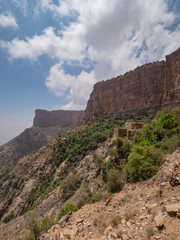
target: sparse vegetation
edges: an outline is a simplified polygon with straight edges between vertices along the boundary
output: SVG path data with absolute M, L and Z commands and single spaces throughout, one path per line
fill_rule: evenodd
M 103 198 L 103 194 L 101 193 L 97 193 L 97 194 L 93 196 L 91 200 L 93 204 L 94 203 L 98 202 Z
M 73 195 L 76 190 L 80 187 L 80 180 L 78 175 L 72 174 L 74 175 L 72 175 L 68 177 L 63 181 L 61 186 L 62 192 L 62 197 L 63 201 L 65 201 Z
M 122 178 L 121 173 L 119 170 L 115 169 L 114 169 L 110 171 L 108 175 L 108 191 L 111 193 L 115 193 L 121 191 L 123 186 Z
M 59 220 L 64 216 L 70 211 L 70 212 L 74 212 L 77 211 L 77 208 L 74 204 L 70 203 L 69 204 L 65 204 L 67 205 L 63 208 L 61 210 L 58 216 L 58 220 Z
M 13 212 L 10 213 L 10 214 L 6 216 L 3 220 L 4 223 L 7 223 L 14 219 L 15 217 Z

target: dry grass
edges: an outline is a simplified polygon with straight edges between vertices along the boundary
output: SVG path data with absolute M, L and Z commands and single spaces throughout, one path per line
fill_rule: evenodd
M 151 236 L 155 235 L 154 234 L 154 232 L 153 225 L 151 224 L 147 226 L 146 229 L 146 239 L 149 240 L 150 240 Z
M 132 220 L 134 220 L 136 216 L 138 216 L 140 214 L 140 210 L 136 208 L 134 209 L 130 210 L 132 209 L 127 209 L 127 210 L 124 215 L 124 219 L 127 221 Z
M 94 227 L 98 228 L 99 233 L 102 234 L 103 234 L 106 228 L 110 225 L 113 227 L 114 227 L 118 226 L 121 222 L 121 218 L 122 219 L 120 215 L 115 215 L 109 214 L 103 215 L 105 214 L 100 214 L 98 215 L 94 218 L 93 223 Z

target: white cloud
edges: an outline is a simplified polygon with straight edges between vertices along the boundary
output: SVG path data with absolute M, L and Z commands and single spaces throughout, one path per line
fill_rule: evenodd
M 167 54 L 179 47 L 180 37 L 180 24 L 176 25 L 176 29 L 172 28 L 173 24 L 178 18 L 176 12 L 168 12 L 167 0 L 148 0 L 144 1 L 140 0 L 116 0 L 112 1 L 106 0 L 61 0 L 58 4 L 54 4 L 52 0 L 39 0 L 39 7 L 45 11 L 50 11 L 55 16 L 70 16 L 74 10 L 78 13 L 76 22 L 72 22 L 67 26 L 62 29 L 54 29 L 51 27 L 46 28 L 41 35 L 36 35 L 30 38 L 24 40 L 14 39 L 10 42 L 0 42 L 1 47 L 7 49 L 10 58 L 27 58 L 31 60 L 37 60 L 40 55 L 45 54 L 54 59 L 57 59 L 57 63 L 50 69 L 48 78 L 46 80 L 46 86 L 58 96 L 67 95 L 69 102 L 64 108 L 84 108 L 89 95 L 95 82 L 115 76 L 134 68 L 147 62 L 162 59 Z M 82 72 L 77 76 L 73 76 L 69 73 L 64 72 L 63 65 L 68 62 L 72 63 L 74 61 L 78 61 L 82 66 Z M 89 74 L 83 67 L 86 58 L 95 63 L 93 68 Z
M 11 27 L 15 29 L 18 28 L 18 25 L 16 20 L 14 16 L 10 13 L 6 14 L 1 14 L 0 17 L 0 27 L 7 28 L 7 27 Z
M 62 16 L 66 16 L 69 15 L 69 10 L 70 10 L 68 5 L 68 1 L 63 0 L 59 1 L 59 5 L 54 4 L 52 0 L 41 0 L 40 3 L 42 5 L 40 5 L 43 10 L 46 11 L 48 10 L 53 12 L 54 14 L 58 14 Z
M 53 27 L 49 27 L 44 30 L 42 35 L 34 35 L 32 38 L 26 37 L 26 40 L 19 40 L 17 37 L 10 42 L 0 41 L 0 46 L 8 51 L 10 58 L 14 59 L 21 58 L 29 59 L 35 61 L 40 55 L 46 54 L 50 57 L 54 59 L 55 58 L 66 60 L 66 59 L 77 60 L 83 60 L 83 54 L 82 52 L 84 44 L 82 41 L 80 46 L 81 38 L 81 23 L 72 23 L 67 29 L 59 31 L 57 36 Z
M 67 90 L 71 87 L 75 78 L 69 74 L 65 74 L 61 64 L 59 63 L 57 64 L 55 64 L 50 70 L 49 76 L 47 77 L 46 82 L 46 86 L 58 96 L 60 96 L 64 95 Z
M 58 96 L 60 96 L 65 95 L 68 90 L 68 94 L 67 98 L 69 99 L 70 103 L 60 108 L 69 110 L 72 109 L 85 109 L 88 98 L 94 84 L 96 82 L 94 76 L 94 72 L 92 71 L 89 73 L 82 71 L 79 75 L 75 76 L 73 76 L 64 72 L 62 64 L 58 64 L 54 65 L 50 70 L 49 76 L 47 77 L 46 82 L 46 86 Z

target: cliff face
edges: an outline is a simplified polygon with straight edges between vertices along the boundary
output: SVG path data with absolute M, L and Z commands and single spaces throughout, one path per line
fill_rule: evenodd
M 59 125 L 63 127 L 64 127 L 76 124 L 83 119 L 84 115 L 84 111 L 70 111 L 62 110 L 50 111 L 37 109 L 35 112 L 35 115 L 33 125 L 35 126 L 42 127 L 46 127 Z
M 84 116 L 84 111 L 61 111 L 63 110 L 56 111 L 36 110 L 35 115 L 34 122 L 34 126 L 27 129 L 19 135 L 4 145 L 0 146 L 0 167 L 1 165 L 0 173 L 7 172 L 16 165 L 19 160 L 20 159 L 28 154 L 32 153 L 32 152 L 36 151 L 51 141 L 57 136 L 63 132 L 68 129 L 73 125 L 78 123 L 78 121 L 82 120 Z
M 85 117 L 88 118 L 108 116 L 126 115 L 130 115 L 147 112 L 148 113 L 152 113 L 167 107 L 174 107 L 180 105 L 180 47 L 179 49 L 166 57 L 166 61 L 159 61 L 154 63 L 150 63 L 137 68 L 134 70 L 126 73 L 115 78 L 109 80 L 96 83 L 92 92 L 85 111 Z

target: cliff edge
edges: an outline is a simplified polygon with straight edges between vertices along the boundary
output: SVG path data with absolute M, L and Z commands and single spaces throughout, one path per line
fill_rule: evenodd
M 162 109 L 175 107 L 180 105 L 180 47 L 179 49 L 167 56 L 166 57 L 166 61 L 158 61 L 154 63 L 149 63 L 135 69 L 117 77 L 109 80 L 96 83 L 92 92 L 85 111 L 85 118 L 90 119 L 96 117 L 101 117 L 123 115 L 133 115 L 139 113 L 154 113 Z
M 76 124 L 83 119 L 84 115 L 84 111 L 82 110 L 77 111 L 75 110 L 58 110 L 50 111 L 38 109 L 36 109 L 35 114 L 33 125 L 34 126 L 43 127 L 47 127 L 59 125 L 63 127 L 64 127 Z

